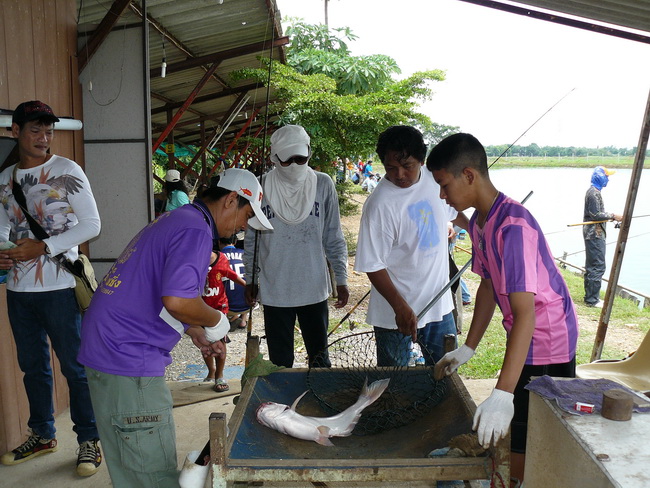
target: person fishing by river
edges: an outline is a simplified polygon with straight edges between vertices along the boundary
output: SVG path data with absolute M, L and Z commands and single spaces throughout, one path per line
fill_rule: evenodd
M 585 196 L 583 222 L 593 222 L 583 226 L 583 234 L 586 255 L 585 262 L 584 287 L 585 292 L 584 301 L 587 306 L 602 308 L 603 302 L 600 298 L 601 279 L 606 269 L 605 255 L 606 251 L 606 222 L 614 220 L 619 222 L 623 220 L 623 215 L 606 212 L 601 192 L 603 188 L 608 185 L 609 176 L 616 172 L 599 165 L 594 170 L 591 177 L 591 185 L 587 191 Z

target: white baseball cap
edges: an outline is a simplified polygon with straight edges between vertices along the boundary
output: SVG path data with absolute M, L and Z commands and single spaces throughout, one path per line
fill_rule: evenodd
M 254 174 L 246 170 L 235 168 L 229 168 L 221 173 L 217 186 L 235 192 L 249 201 L 254 212 L 255 216 L 248 220 L 248 225 L 257 230 L 274 230 L 268 219 L 261 209 L 261 203 L 263 196 L 262 187 Z
M 176 182 L 180 181 L 180 172 L 177 170 L 173 170 L 173 169 L 167 171 L 165 177 L 165 181 L 170 182 Z
M 309 157 L 311 153 L 310 146 L 310 138 L 302 126 L 294 125 L 287 125 L 280 128 L 273 133 L 271 137 L 271 154 L 276 156 L 282 161 L 286 161 L 293 156 L 298 156 Z

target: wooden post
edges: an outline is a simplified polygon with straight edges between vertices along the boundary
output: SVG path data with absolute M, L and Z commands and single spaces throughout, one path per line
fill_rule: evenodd
M 644 116 L 644 121 L 641 131 L 630 182 L 615 254 L 613 259 L 609 281 L 591 356 L 591 362 L 600 359 L 609 322 L 614 296 L 616 291 L 624 253 L 626 245 L 643 167 L 650 133 L 650 95 L 649 93 Z
M 212 488 L 226 488 L 225 472 L 227 468 L 226 463 L 225 447 L 227 432 L 226 413 L 212 413 L 209 418 L 210 448 L 210 457 L 212 476 Z
M 260 337 L 251 335 L 247 339 L 246 347 L 246 351 L 245 366 L 246 366 L 255 358 L 259 355 Z

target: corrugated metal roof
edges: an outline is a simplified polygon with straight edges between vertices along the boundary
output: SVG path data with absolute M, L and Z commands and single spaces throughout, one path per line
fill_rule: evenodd
M 650 33 L 650 0 L 516 0 L 519 3 L 577 16 L 626 28 L 634 29 Z
M 279 14 L 274 20 L 273 13 L 278 11 L 274 0 L 147 0 L 147 6 L 150 23 L 150 60 L 151 78 L 152 136 L 155 141 L 167 123 L 167 108 L 174 114 L 196 86 L 210 64 L 179 70 L 173 69 L 174 64 L 193 58 L 241 48 L 280 37 L 281 33 Z M 256 67 L 260 65 L 259 56 L 269 57 L 269 50 L 256 49 L 221 61 L 214 75 L 200 92 L 197 100 L 183 116 L 174 131 L 175 140 L 188 144 L 200 144 L 199 121 L 206 120 L 207 138 L 221 122 L 241 94 L 236 89 L 251 84 L 247 81 L 233 82 L 229 77 L 233 71 L 245 67 Z M 644 34 L 650 32 L 650 0 L 518 0 L 514 2 L 486 0 L 461 0 L 496 8 L 506 5 L 523 5 L 640 31 Z M 84 37 L 84 24 L 90 24 L 92 30 L 105 16 L 108 8 L 105 3 L 80 0 L 80 38 Z M 245 121 L 244 115 L 250 115 L 254 107 L 265 103 L 267 94 L 264 87 L 247 91 L 249 98 L 240 115 L 235 118 L 223 140 L 228 142 Z M 140 2 L 134 0 L 121 16 L 115 29 L 139 22 Z M 168 65 L 167 76 L 161 79 L 160 72 L 163 55 Z M 284 48 L 274 48 L 273 59 L 284 59 Z M 553 20 L 553 14 L 546 16 L 546 20 Z M 260 123 L 261 117 L 253 126 Z
M 174 69 L 174 64 L 196 57 L 206 56 L 230 50 L 241 50 L 245 47 L 280 37 L 279 17 L 276 21 L 273 15 L 277 8 L 274 0 L 147 0 L 146 4 L 150 25 L 149 44 L 151 79 L 152 135 L 155 141 L 167 123 L 167 108 L 174 114 L 194 89 L 212 63 L 183 69 Z M 233 82 L 229 75 L 237 69 L 261 66 L 258 57 L 269 57 L 269 50 L 258 47 L 243 52 L 237 52 L 220 62 L 215 73 L 200 91 L 197 99 L 184 114 L 174 132 L 175 141 L 187 144 L 200 144 L 199 121 L 205 120 L 207 137 L 221 123 L 240 95 L 236 90 L 251 83 L 247 81 Z M 80 44 L 84 44 L 84 37 L 90 34 L 107 14 L 109 2 L 94 2 L 86 0 L 81 3 L 79 25 Z M 250 99 L 230 126 L 226 142 L 245 123 L 245 115 L 250 115 L 255 104 L 265 103 L 267 95 L 265 86 L 246 91 Z M 124 28 L 140 22 L 141 2 L 133 1 L 131 6 L 124 11 L 114 29 Z M 284 60 L 284 49 L 276 46 L 273 50 L 273 59 Z M 168 66 L 165 79 L 160 76 L 163 56 Z M 260 117 L 253 126 L 262 122 Z

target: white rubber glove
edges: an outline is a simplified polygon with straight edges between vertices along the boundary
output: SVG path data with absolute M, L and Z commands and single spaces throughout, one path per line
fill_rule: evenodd
M 495 443 L 506 435 L 510 426 L 514 413 L 513 394 L 499 389 L 495 388 L 492 393 L 476 410 L 473 421 L 473 430 L 476 430 L 478 435 L 478 441 L 486 450 L 492 441 Z
M 204 327 L 206 339 L 211 343 L 218 341 L 224 338 L 229 331 L 230 327 L 230 324 L 226 315 L 220 312 L 219 313 L 221 318 L 217 324 L 211 327 Z
M 440 380 L 445 376 L 449 376 L 454 372 L 462 365 L 469 361 L 475 353 L 475 351 L 464 343 L 462 346 L 444 355 L 434 366 L 434 377 L 436 380 Z

